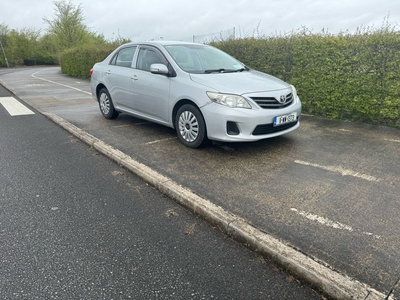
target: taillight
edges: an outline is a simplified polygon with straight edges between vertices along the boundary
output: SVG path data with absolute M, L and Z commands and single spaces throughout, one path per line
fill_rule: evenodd
M 93 73 L 93 69 L 90 69 L 90 75 L 94 74 Z

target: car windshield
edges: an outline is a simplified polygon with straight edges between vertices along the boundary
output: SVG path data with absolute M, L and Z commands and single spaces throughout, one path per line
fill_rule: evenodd
M 166 49 L 182 70 L 191 73 L 217 73 L 240 72 L 248 69 L 240 62 L 226 53 L 216 48 L 205 45 L 195 45 L 184 44 L 180 45 L 169 45 L 165 46 Z

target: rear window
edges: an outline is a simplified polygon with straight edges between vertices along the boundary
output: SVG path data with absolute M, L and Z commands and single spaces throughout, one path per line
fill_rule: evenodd
M 137 47 L 138 46 L 133 46 L 131 47 L 123 48 L 118 51 L 111 61 L 110 64 L 118 66 L 127 67 L 131 67 L 134 55 L 136 51 Z

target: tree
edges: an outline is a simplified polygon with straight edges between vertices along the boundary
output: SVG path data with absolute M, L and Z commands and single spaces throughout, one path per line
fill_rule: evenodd
M 0 67 L 4 66 L 8 66 L 7 57 L 4 49 L 8 43 L 9 33 L 9 31 L 8 26 L 7 26 L 3 23 L 1 23 L 0 26 Z
M 52 20 L 45 17 L 43 19 L 49 26 L 49 33 L 55 36 L 59 47 L 61 51 L 67 49 L 77 46 L 84 43 L 88 39 L 89 33 L 87 26 L 83 23 L 84 21 L 83 11 L 81 5 L 75 6 L 71 1 L 67 2 L 64 0 L 54 1 L 55 9 L 54 19 Z
M 8 35 L 10 30 L 9 31 L 8 27 L 5 23 L 1 23 L 0 26 L 0 38 L 1 40 L 5 40 L 6 39 Z M 4 41 L 3 42 L 4 44 Z

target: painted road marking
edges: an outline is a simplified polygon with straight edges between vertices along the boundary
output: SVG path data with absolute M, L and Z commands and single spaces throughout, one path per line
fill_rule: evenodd
M 161 142 L 167 141 L 178 138 L 176 137 L 172 137 L 174 138 L 168 138 L 157 140 L 156 140 L 149 142 L 145 143 L 145 145 L 149 145 Z
M 69 88 L 86 94 L 91 95 L 91 92 L 84 91 L 80 89 L 67 85 L 63 84 L 50 80 L 39 77 L 35 74 L 37 74 L 41 72 L 46 70 L 42 70 L 37 72 L 36 72 L 31 75 L 34 78 L 44 81 L 54 84 Z
M 362 174 L 358 172 L 352 171 L 354 170 L 345 169 L 339 166 L 338 167 L 334 166 L 323 166 L 318 164 L 297 160 L 295 160 L 295 163 L 314 167 L 318 168 L 337 173 L 341 174 L 343 176 L 351 176 L 363 179 L 370 181 L 373 181 L 378 182 L 382 180 L 380 179 L 370 175 L 364 174 Z
M 363 232 L 365 231 L 355 229 L 349 225 L 343 224 L 339 222 L 333 221 L 327 218 L 323 217 L 303 211 L 299 210 L 295 208 L 291 208 L 291 211 L 295 212 L 297 214 L 310 220 L 315 221 L 323 225 L 333 228 L 341 230 L 345 230 L 351 232 L 356 232 L 379 239 L 382 237 L 369 232 Z
M 0 102 L 8 112 L 11 116 L 28 115 L 36 114 L 14 98 L 12 97 L 0 97 Z
M 24 86 L 29 87 L 40 87 L 45 85 L 43 84 L 27 84 Z
M 400 140 L 390 139 L 385 139 L 383 140 L 393 142 L 400 143 Z

